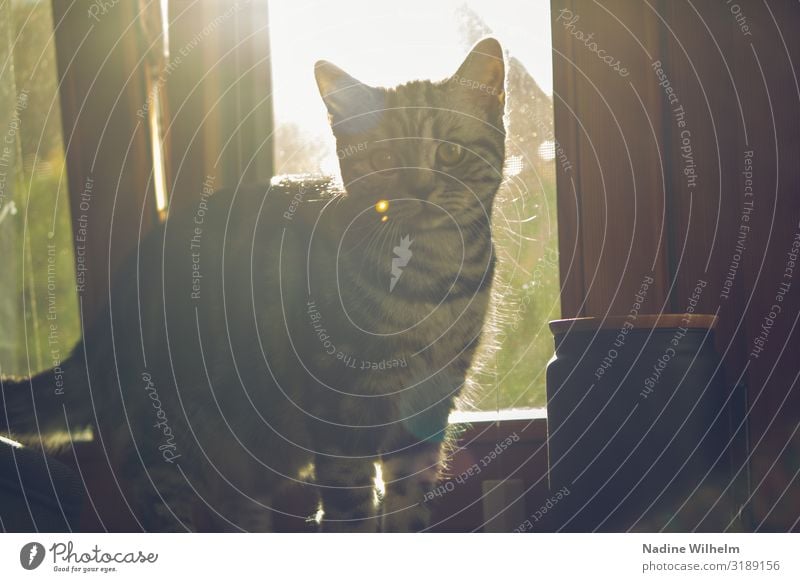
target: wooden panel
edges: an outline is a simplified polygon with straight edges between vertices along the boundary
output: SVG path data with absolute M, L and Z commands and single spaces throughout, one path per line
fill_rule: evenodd
M 747 331 L 748 383 L 751 404 L 753 511 L 754 526 L 762 530 L 800 530 L 800 482 L 797 478 L 800 471 L 800 388 L 797 377 L 800 348 L 800 269 L 791 265 L 790 249 L 800 242 L 800 95 L 797 76 L 800 48 L 796 32 L 800 27 L 800 10 L 795 2 L 769 2 L 769 11 L 753 1 L 741 4 L 753 28 L 753 48 L 744 43 L 741 65 L 736 67 L 737 86 L 742 87 L 742 104 L 746 114 L 751 145 L 755 152 L 753 167 L 756 202 L 751 226 L 752 244 L 745 252 L 744 273 L 740 284 L 748 295 L 744 322 Z M 764 351 L 757 355 L 754 349 L 760 337 L 766 337 Z M 774 304 L 781 308 L 773 324 L 769 323 Z M 763 326 L 770 330 L 766 336 Z
M 566 158 L 566 163 L 559 162 L 556 166 L 558 197 L 559 264 L 561 284 L 561 309 L 563 318 L 584 316 L 584 283 L 583 240 L 580 216 L 580 176 L 576 171 L 578 150 L 577 146 L 579 126 L 575 112 L 576 97 L 573 42 L 568 34 L 557 34 L 553 35 L 554 115 L 554 135 Z M 553 3 L 553 11 L 563 9 L 574 10 L 574 2 L 569 0 Z
M 233 186 L 240 182 L 268 182 L 273 173 L 272 106 L 267 2 L 233 3 L 187 0 L 176 0 L 169 3 L 170 53 L 160 82 L 166 91 L 170 114 L 165 133 L 170 161 L 169 187 L 172 207 L 195 204 L 208 177 L 214 188 Z
M 86 327 L 105 303 L 108 292 L 109 270 L 119 263 L 137 243 L 141 231 L 146 231 L 155 219 L 151 181 L 152 164 L 147 139 L 147 128 L 135 114 L 145 101 L 144 76 L 140 63 L 143 54 L 136 3 L 122 3 L 91 17 L 87 16 L 89 7 L 95 4 L 87 0 L 79 0 L 73 3 L 53 1 L 57 59 L 61 88 L 61 105 L 78 271 L 78 288 Z
M 665 300 L 663 281 L 667 272 L 663 223 L 664 213 L 664 186 L 659 151 L 662 121 L 659 112 L 660 89 L 652 82 L 651 61 L 657 53 L 659 39 L 656 26 L 638 4 L 617 0 L 601 4 L 582 0 L 563 2 L 557 0 L 552 3 L 555 82 L 554 86 L 557 139 L 576 159 L 575 182 L 577 198 L 562 170 L 559 176 L 559 209 L 561 234 L 562 282 L 565 287 L 563 316 L 626 314 L 634 307 L 636 294 L 647 276 L 661 284 L 648 286 L 642 313 L 660 311 Z M 582 260 L 582 276 L 564 273 L 564 262 L 575 253 L 575 240 Z M 576 214 L 577 232 L 571 223 Z M 579 294 L 574 288 L 583 285 Z
M 670 223 L 670 303 L 672 312 L 682 312 L 692 308 L 689 300 L 700 299 L 693 308 L 702 313 L 718 313 L 717 346 L 722 357 L 728 386 L 733 386 L 741 377 L 746 354 L 746 331 L 741 315 L 746 309 L 745 287 L 741 283 L 741 272 L 736 285 L 726 281 L 726 273 L 740 254 L 737 248 L 740 225 L 750 226 L 741 219 L 746 200 L 742 173 L 747 146 L 744 136 L 753 121 L 742 115 L 736 96 L 742 82 L 729 67 L 744 56 L 739 43 L 739 31 L 717 6 L 663 1 L 650 12 L 661 24 L 665 78 L 674 92 L 673 103 L 665 102 L 664 152 Z M 739 504 L 746 501 L 747 452 L 734 440 L 732 447 L 735 467 L 741 470 L 739 484 L 745 488 L 736 495 Z M 742 426 L 739 441 L 745 442 L 746 426 Z
M 475 423 L 461 435 L 458 441 L 459 448 L 449 457 L 446 477 L 439 485 L 440 496 L 431 499 L 432 515 L 432 531 L 451 532 L 480 531 L 484 525 L 482 483 L 486 480 L 521 480 L 524 493 L 525 517 L 529 516 L 545 502 L 548 495 L 547 466 L 546 421 L 542 419 Z M 500 454 L 493 456 L 492 452 L 499 443 L 507 442 L 508 437 L 514 442 Z M 512 528 L 522 524 L 513 524 Z
M 800 500 L 792 473 L 799 469 L 797 436 L 792 434 L 798 420 L 797 393 L 792 389 L 798 364 L 782 350 L 798 350 L 797 334 L 792 345 L 790 335 L 800 303 L 797 293 L 787 293 L 781 302 L 775 301 L 786 273 L 787 255 L 800 220 L 798 209 L 798 91 L 791 64 L 776 26 L 784 29 L 784 39 L 800 24 L 800 12 L 786 3 L 772 4 L 776 21 L 762 3 L 739 2 L 739 19 L 729 8 L 700 4 L 693 7 L 687 2 L 664 2 L 666 59 L 678 93 L 685 103 L 699 185 L 693 194 L 686 192 L 683 160 L 675 156 L 670 179 L 675 220 L 673 238 L 674 310 L 682 310 L 699 281 L 708 281 L 699 304 L 704 311 L 720 313 L 719 348 L 724 357 L 728 381 L 732 384 L 742 376 L 749 389 L 753 481 L 752 528 L 785 530 L 793 527 Z M 782 310 L 771 326 L 763 353 L 752 352 L 765 319 L 776 302 Z M 665 137 L 674 152 L 684 144 L 675 131 Z
M 747 0 L 731 4 L 662 0 L 641 5 L 567 0 L 554 3 L 554 48 L 571 43 L 576 65 L 569 74 L 557 68 L 573 64 L 556 54 L 556 134 L 564 149 L 577 149 L 578 212 L 585 277 L 561 277 L 565 284 L 565 315 L 601 315 L 606 308 L 625 313 L 625 293 L 656 248 L 657 288 L 647 302 L 647 310 L 681 312 L 688 308 L 720 315 L 717 337 L 729 386 L 743 377 L 749 392 L 750 458 L 740 458 L 743 473 L 751 472 L 750 528 L 766 530 L 798 529 L 800 454 L 798 368 L 800 294 L 791 246 L 800 242 L 800 132 L 800 90 L 796 70 L 800 52 L 796 31 L 800 25 L 800 8 L 788 0 L 766 4 Z M 617 72 L 599 67 L 594 53 L 557 19 L 562 6 L 581 16 L 575 28 L 594 34 L 597 44 L 631 64 L 628 83 L 639 92 L 648 114 L 643 117 L 622 89 Z M 633 213 L 625 188 L 639 175 L 655 177 L 664 168 L 664 189 Z M 570 184 L 559 177 L 559 211 L 575 212 Z M 626 142 L 641 151 L 632 173 L 622 148 Z M 621 259 L 630 249 L 640 259 L 625 267 Z M 617 112 L 625 140 L 610 119 L 609 109 Z M 574 241 L 561 239 L 562 261 Z M 664 235 L 656 238 L 638 237 L 639 229 Z M 636 38 L 619 29 L 618 19 L 628 25 Z M 585 298 L 585 309 L 577 309 L 575 297 Z M 691 305 L 696 288 L 700 291 L 696 305 Z

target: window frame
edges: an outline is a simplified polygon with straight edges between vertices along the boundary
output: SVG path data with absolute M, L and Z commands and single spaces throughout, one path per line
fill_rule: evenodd
M 706 106 L 703 93 L 694 84 L 671 32 L 678 29 L 696 51 L 713 50 L 700 23 L 666 0 L 657 0 L 652 6 L 672 23 L 669 31 L 653 11 L 622 0 L 611 0 L 601 5 L 589 0 L 552 0 L 555 138 L 571 160 L 571 171 L 557 164 L 558 214 L 562 317 L 625 314 L 641 273 L 652 269 L 659 281 L 647 301 L 648 311 L 681 311 L 687 291 L 703 273 L 703 265 L 692 258 L 681 264 L 677 244 L 693 224 L 693 243 L 703 243 L 703 221 L 717 212 L 715 200 L 698 200 L 693 218 L 677 193 L 681 177 L 675 154 L 681 136 L 672 131 L 660 88 L 653 81 L 646 52 L 666 63 L 685 100 L 703 112 Z M 104 136 L 102 124 L 83 113 L 83 89 L 90 83 L 112 89 L 93 96 L 92 113 L 103 112 L 113 116 L 116 140 L 131 144 L 127 163 L 136 169 L 130 177 L 131 191 L 116 209 L 117 216 L 126 209 L 150 209 L 136 228 L 115 222 L 115 246 L 109 255 L 107 233 L 97 229 L 90 258 L 94 276 L 82 304 L 87 318 L 104 302 L 113 266 L 158 219 L 147 179 L 153 169 L 146 128 L 131 122 L 146 97 L 146 78 L 138 65 L 144 53 L 141 43 L 126 27 L 137 13 L 133 3 L 121 3 L 105 16 L 103 31 L 90 48 L 108 59 L 93 58 L 79 42 L 92 25 L 84 10 L 53 1 L 59 71 L 62 75 L 62 117 L 69 145 L 66 149 L 74 221 L 79 215 L 80 196 L 86 176 L 93 170 L 95 181 L 115 193 L 121 175 L 114 163 L 93 166 L 95 147 Z M 542 492 L 541 483 L 546 481 L 546 419 L 534 413 L 525 421 L 499 413 L 496 419 L 471 422 L 452 461 L 454 465 L 469 457 L 470 450 L 494 443 L 500 435 L 522 430 L 526 435 L 522 449 L 539 451 L 536 462 L 504 463 L 506 477 L 526 472 L 529 511 Z M 783 443 L 770 430 L 775 406 L 794 385 L 784 362 L 777 375 L 760 364 L 749 371 L 755 428 L 750 442 L 766 455 L 778 459 Z M 728 378 L 738 375 L 758 326 L 761 306 L 773 290 L 758 286 L 752 308 L 741 294 L 731 304 L 746 313 L 744 332 L 722 323 L 718 337 L 726 352 Z M 634 40 L 627 34 L 597 36 L 608 52 L 625 56 L 631 77 L 624 79 L 604 64 L 555 19 L 564 8 L 580 15 L 583 28 L 619 27 L 621 23 L 642 33 Z M 737 29 L 706 7 L 700 7 L 725 49 L 741 55 Z M 775 205 L 791 215 L 791 190 L 800 187 L 797 168 L 781 168 L 781 190 L 775 183 Z M 743 94 L 749 112 L 777 107 L 789 118 L 791 92 L 775 103 L 768 102 L 753 83 Z M 775 228 L 760 218 L 763 235 L 753 245 L 765 253 L 792 233 L 786 224 Z M 652 147 L 626 153 L 617 138 L 621 130 L 633 136 L 644 131 L 656 146 L 663 148 L 659 157 Z M 114 217 L 113 197 L 95 198 L 91 220 L 98 224 L 111 224 Z M 720 88 L 714 98 L 736 114 L 731 97 L 720 93 L 729 82 L 722 72 L 699 63 Z M 755 128 L 753 140 L 764 153 L 772 150 L 773 137 L 766 128 Z M 724 147 L 723 164 L 735 166 L 741 144 L 738 137 Z M 625 206 L 634 183 L 639 192 L 657 193 L 642 197 L 635 213 Z M 632 103 L 623 117 L 608 117 L 609 103 Z M 762 63 L 769 77 L 794 88 L 772 63 Z M 798 13 L 780 5 L 778 22 L 798 23 Z M 607 203 L 619 205 L 620 214 L 614 217 L 614 232 L 609 232 Z M 112 161 L 121 155 L 113 144 L 100 154 Z M 753 267 L 741 275 L 755 288 L 757 281 Z M 479 526 L 479 513 L 465 511 L 473 527 Z M 754 479 L 775 479 L 767 468 L 755 474 Z M 772 172 L 766 155 L 759 167 L 764 176 Z M 623 260 L 633 240 L 637 251 L 630 261 Z M 755 494 L 769 508 L 767 487 Z M 630 84 L 637 88 L 640 100 L 631 102 Z M 169 147 L 174 152 L 183 146 L 173 137 Z M 781 133 L 781 144 L 794 147 L 792 140 Z M 760 32 L 762 42 L 781 42 Z M 725 229 L 737 221 L 725 214 Z M 213 131 L 204 137 L 213 145 Z M 759 75 L 749 70 L 733 74 Z M 794 492 L 786 500 L 799 498 Z

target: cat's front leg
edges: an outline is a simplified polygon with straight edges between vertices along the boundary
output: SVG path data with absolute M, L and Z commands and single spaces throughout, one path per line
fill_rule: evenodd
M 425 494 L 433 490 L 438 480 L 442 455 L 442 444 L 425 442 L 417 445 L 405 452 L 398 453 L 385 457 L 382 466 L 385 495 L 383 502 L 383 515 L 382 532 L 418 532 L 426 529 L 430 521 L 430 510 L 425 501 Z
M 315 462 L 315 474 L 324 513 L 322 523 L 322 531 L 373 532 L 379 531 L 378 502 L 375 487 L 375 463 L 373 459 L 339 456 L 317 455 Z

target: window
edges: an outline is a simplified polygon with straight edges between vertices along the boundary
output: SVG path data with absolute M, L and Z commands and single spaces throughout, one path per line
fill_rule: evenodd
M 0 284 L 0 374 L 25 375 L 56 366 L 66 357 L 80 335 L 77 304 L 74 256 L 55 59 L 52 15 L 50 1 L 15 1 L 0 4 L 0 163 L 0 247 L 3 251 Z
M 495 286 L 503 300 L 498 302 L 496 351 L 488 356 L 478 381 L 484 388 L 466 408 L 486 410 L 545 406 L 545 366 L 553 351 L 553 341 L 546 322 L 560 317 L 555 177 L 556 151 L 553 128 L 550 14 L 548 3 L 534 2 L 497 3 L 486 0 L 433 2 L 416 0 L 391 5 L 355 0 L 335 2 L 275 2 L 270 4 L 275 125 L 275 173 L 338 172 L 334 143 L 312 73 L 315 60 L 327 58 L 366 83 L 389 86 L 417 78 L 441 79 L 454 73 L 469 48 L 482 36 L 495 34 L 508 53 L 507 91 L 508 127 L 506 179 L 495 205 L 494 233 L 500 261 Z

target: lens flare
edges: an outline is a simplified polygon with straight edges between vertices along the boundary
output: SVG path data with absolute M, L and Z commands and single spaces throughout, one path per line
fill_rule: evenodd
M 383 199 L 379 201 L 378 201 L 375 206 L 375 210 L 379 213 L 384 213 L 388 210 L 389 206 L 389 202 L 387 200 Z

